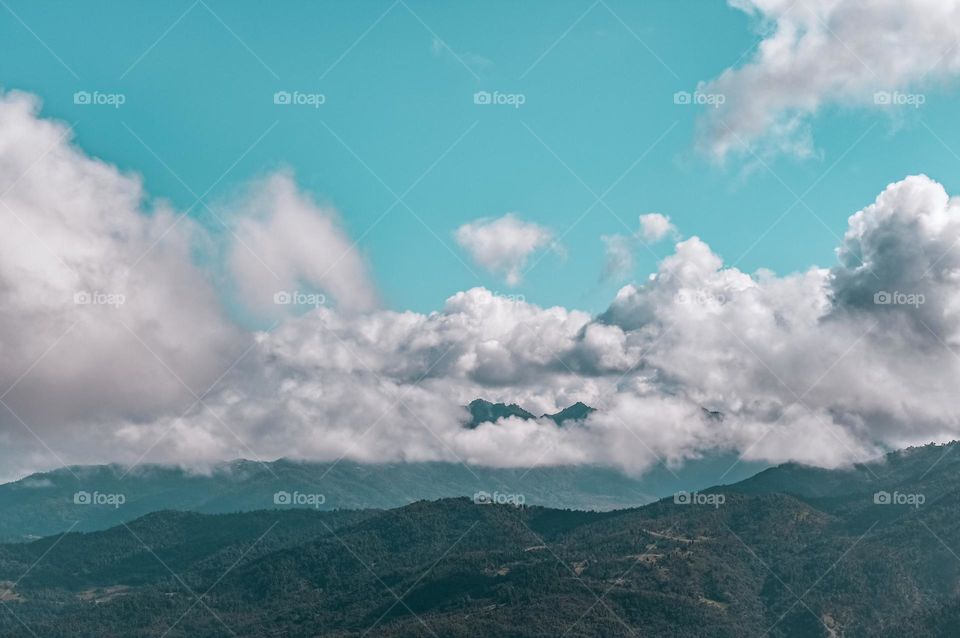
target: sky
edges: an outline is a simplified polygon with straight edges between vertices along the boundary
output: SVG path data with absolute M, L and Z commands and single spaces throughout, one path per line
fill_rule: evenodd
M 461 461 L 487 464 L 604 463 L 635 472 L 721 449 L 764 460 L 838 465 L 894 446 L 951 438 L 960 430 L 947 387 L 958 371 L 954 347 L 954 202 L 960 165 L 958 3 L 748 0 L 671 2 L 290 2 L 280 10 L 252 2 L 4 2 L 0 2 L 0 214 L 4 228 L 0 291 L 6 301 L 0 324 L 2 427 L 11 476 L 64 463 L 153 460 L 196 463 L 237 456 Z M 602 408 L 593 426 L 572 432 L 526 423 L 461 430 L 462 404 L 477 396 L 520 403 L 540 414 L 580 400 Z M 922 303 L 873 303 L 876 293 L 922 296 Z M 727 414 L 723 426 L 701 422 L 704 406 Z
M 849 214 L 871 201 L 880 187 L 910 174 L 923 171 L 955 191 L 960 133 L 955 116 L 955 86 L 932 86 L 921 109 L 850 108 L 828 104 L 810 123 L 815 130 L 813 157 L 737 158 L 723 162 L 698 151 L 697 128 L 711 105 L 673 104 L 674 92 L 688 91 L 757 55 L 758 19 L 720 1 L 664 2 L 453 2 L 292 2 L 275 12 L 253 2 L 50 3 L 8 1 L 0 31 L 6 54 L 0 60 L 0 85 L 40 96 L 43 115 L 73 124 L 75 142 L 91 155 L 143 176 L 146 192 L 187 209 L 202 192 L 211 204 L 229 197 L 249 181 L 281 168 L 291 170 L 303 191 L 336 207 L 371 267 L 386 307 L 430 312 L 454 292 L 478 285 L 522 296 L 538 304 L 574 306 L 599 313 L 626 278 L 604 277 L 605 236 L 636 232 L 639 215 L 656 212 L 669 216 L 684 234 L 705 237 L 726 260 L 750 272 L 762 267 L 785 273 L 830 263 Z M 509 212 L 546 228 L 566 250 L 550 252 L 513 286 L 472 263 L 455 242 L 456 228 L 478 218 L 498 218 Z M 75 91 L 121 93 L 127 99 L 119 108 L 74 104 Z M 276 90 L 324 95 L 322 107 L 273 104 Z M 523 105 L 476 105 L 472 98 L 477 90 L 523 95 Z M 630 279 L 652 273 L 663 248 L 637 251 Z M 199 206 L 190 212 L 217 233 L 224 229 Z

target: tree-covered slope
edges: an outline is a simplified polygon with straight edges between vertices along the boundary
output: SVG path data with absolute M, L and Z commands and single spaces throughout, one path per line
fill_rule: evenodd
M 867 485 L 836 489 L 838 474 L 814 472 L 826 488 L 805 484 L 804 495 L 758 489 L 758 480 L 626 510 L 595 512 L 478 504 L 464 498 L 418 502 L 393 510 L 354 512 L 270 511 L 215 516 L 162 512 L 110 530 L 0 547 L 1 610 L 0 633 L 13 636 L 259 636 L 765 636 L 950 636 L 957 616 L 960 561 L 960 477 L 944 446 L 906 451 L 872 468 L 882 492 L 891 487 L 899 496 L 886 503 Z

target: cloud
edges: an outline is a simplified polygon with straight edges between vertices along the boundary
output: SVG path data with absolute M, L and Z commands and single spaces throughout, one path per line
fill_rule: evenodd
M 676 234 L 677 230 L 675 226 L 671 222 L 669 217 L 659 213 L 650 213 L 639 216 L 640 226 L 640 235 L 646 243 L 652 243 L 658 242 L 670 235 Z
M 140 179 L 81 153 L 70 144 L 70 131 L 65 125 L 37 118 L 39 103 L 32 95 L 14 92 L 0 95 L 0 250 L 0 391 L 8 408 L 0 407 L 0 418 L 7 441 L 24 438 L 33 445 L 58 428 L 81 428 L 83 422 L 125 418 L 144 420 L 188 407 L 193 392 L 203 392 L 227 366 L 246 338 L 225 320 L 217 293 L 208 278 L 190 261 L 196 227 L 162 204 L 147 206 Z
M 622 280 L 628 277 L 634 268 L 634 240 L 630 237 L 617 234 L 601 236 L 601 240 L 604 244 L 605 252 L 605 262 L 602 276 L 602 280 Z
M 763 35 L 755 54 L 743 66 L 727 68 L 720 76 L 697 87 L 700 94 L 725 96 L 724 102 L 704 115 L 702 144 L 717 158 L 744 151 L 745 143 L 766 151 L 785 152 L 803 156 L 813 154 L 813 143 L 808 120 L 828 105 L 839 104 L 873 108 L 916 104 L 917 96 L 907 92 L 922 90 L 956 76 L 960 70 L 960 0 L 884 0 L 866 3 L 855 0 L 730 0 L 730 4 L 758 18 Z
M 747 458 L 775 462 L 793 460 L 833 467 L 869 457 L 886 448 L 956 437 L 960 420 L 950 406 L 960 372 L 956 349 L 960 344 L 960 304 L 955 273 L 960 272 L 960 209 L 938 183 L 920 175 L 889 186 L 874 203 L 851 217 L 837 266 L 781 276 L 763 270 L 751 275 L 729 267 L 698 237 L 681 241 L 646 284 L 624 286 L 605 313 L 595 318 L 561 308 L 543 308 L 476 289 L 454 295 L 440 311 L 430 314 L 378 312 L 350 322 L 325 309 L 292 320 L 262 340 L 258 356 L 270 362 L 272 384 L 259 382 L 257 398 L 231 405 L 277 406 L 270 420 L 299 437 L 296 454 L 334 458 L 342 454 L 362 460 L 448 460 L 512 466 L 566 463 L 603 463 L 639 473 L 661 459 L 675 463 L 717 450 L 736 450 Z M 581 427 L 569 429 L 538 423 L 509 420 L 464 432 L 461 405 L 478 396 L 516 402 L 539 414 L 580 399 L 601 409 Z M 275 455 L 286 440 L 271 433 L 261 444 Z M 722 423 L 703 417 L 702 408 L 723 412 Z M 882 291 L 894 296 L 892 303 L 873 302 Z M 239 413 L 231 422 L 247 422 Z
M 493 219 L 481 219 L 460 226 L 455 233 L 456 242 L 466 251 L 476 263 L 491 272 L 503 277 L 508 285 L 514 286 L 520 282 L 529 257 L 536 252 L 550 245 L 553 234 L 547 229 L 534 223 L 523 221 L 512 213 L 508 213 L 499 218 Z
M 632 235 L 605 235 L 600 237 L 605 246 L 605 263 L 602 275 L 602 280 L 622 280 L 628 278 L 634 267 L 634 252 L 642 246 L 658 242 L 668 237 L 678 237 L 678 232 L 668 216 L 657 213 L 650 213 L 639 216 L 639 230 Z
M 197 465 L 232 457 L 338 459 L 374 462 L 443 460 L 516 467 L 590 462 L 641 473 L 661 460 L 675 464 L 719 450 L 737 452 L 752 460 L 807 462 L 830 467 L 866 458 L 887 448 L 958 438 L 960 425 L 954 399 L 960 376 L 960 202 L 935 181 L 921 174 L 887 186 L 873 202 L 851 216 L 834 266 L 783 275 L 724 267 L 722 259 L 699 237 L 681 240 L 643 283 L 625 285 L 600 316 L 562 307 L 542 307 L 480 288 L 457 293 L 432 314 L 379 309 L 362 263 L 332 211 L 299 194 L 288 175 L 270 177 L 226 208 L 232 230 L 225 251 L 195 256 L 217 240 L 187 218 L 146 198 L 138 180 L 71 147 L 65 126 L 38 118 L 36 100 L 14 92 L 0 99 L 0 219 L 0 379 L 3 404 L 0 408 L 0 457 L 7 476 L 69 463 L 158 461 Z M 271 277 L 260 279 L 240 240 L 262 258 L 284 283 L 327 291 L 336 302 L 289 314 L 270 331 L 250 332 L 235 326 L 213 281 L 222 273 L 254 279 L 232 283 L 252 301 L 273 289 Z M 600 409 L 580 425 L 560 428 L 550 421 L 505 420 L 465 430 L 465 404 L 475 397 L 518 403 L 538 415 L 581 401 Z M 490 225 L 528 226 L 509 216 L 472 225 L 467 237 L 487 236 Z M 491 249 L 481 253 L 503 274 L 523 268 Z M 344 252 L 347 266 L 338 272 L 330 263 Z M 723 412 L 722 421 L 704 417 L 703 408 Z
M 190 218 L 146 196 L 140 179 L 83 153 L 71 144 L 71 131 L 65 125 L 38 117 L 39 100 L 23 92 L 0 94 L 0 290 L 0 432 L 0 441 L 7 451 L 2 459 L 8 474 L 58 463 L 58 459 L 107 459 L 120 449 L 123 432 L 185 413 L 254 343 L 254 335 L 239 328 L 227 314 L 215 270 L 198 264 L 216 257 L 210 250 L 214 238 Z M 302 284 L 321 288 L 342 311 L 369 310 L 375 297 L 357 253 L 338 228 L 332 211 L 317 207 L 297 193 L 289 176 L 279 175 L 266 179 L 234 203 L 230 217 L 235 226 L 224 247 L 232 283 L 253 305 L 272 300 L 272 291 Z M 280 279 L 269 274 L 261 259 Z
M 306 289 L 299 298 L 307 302 L 314 300 L 326 302 L 326 295 L 342 310 L 353 312 L 370 310 L 377 305 L 377 293 L 368 273 L 366 264 L 356 247 L 342 229 L 336 212 L 332 208 L 319 206 L 298 190 L 291 175 L 279 172 L 251 186 L 239 201 L 232 202 L 226 215 L 235 221 L 229 257 L 229 268 L 247 304 L 256 311 L 267 316 L 277 315 L 298 305 L 295 293 Z M 308 291 L 322 291 L 319 296 Z
M 794 459 L 829 465 L 867 454 L 876 449 L 956 437 L 960 423 L 950 410 L 947 388 L 960 380 L 956 350 L 960 329 L 956 272 L 960 272 L 960 207 L 939 184 L 921 175 L 888 186 L 872 205 L 853 215 L 839 252 L 840 264 L 830 269 L 815 269 L 781 278 L 764 271 L 751 277 L 737 270 L 724 268 L 706 244 L 695 238 L 679 243 L 675 254 L 664 260 L 654 280 L 647 287 L 626 286 L 601 320 L 626 331 L 624 350 L 644 353 L 633 362 L 660 391 L 683 396 L 728 416 L 723 425 L 735 446 L 742 450 L 752 432 L 759 433 L 749 455 L 770 460 Z

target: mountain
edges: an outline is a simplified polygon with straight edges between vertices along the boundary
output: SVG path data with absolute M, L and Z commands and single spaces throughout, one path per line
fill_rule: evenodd
M 537 419 L 534 415 L 515 404 L 494 403 L 481 399 L 474 399 L 467 407 L 471 415 L 471 419 L 467 426 L 469 428 L 475 428 L 482 423 L 489 422 L 495 422 L 499 419 L 513 416 L 523 419 Z
M 540 418 L 546 418 L 551 419 L 560 425 L 567 421 L 577 421 L 582 420 L 595 410 L 595 409 L 580 402 L 576 403 L 554 414 L 545 414 Z
M 417 502 L 392 510 L 339 511 L 285 510 L 218 515 L 160 511 L 107 531 L 68 534 L 0 547 L 0 600 L 12 613 L 0 613 L 0 636 L 95 636 L 411 636 L 622 636 L 705 637 L 954 636 L 960 612 L 960 558 L 960 456 L 944 445 L 901 451 L 853 472 L 871 477 L 849 482 L 851 470 L 816 470 L 787 464 L 747 480 L 630 509 L 604 512 L 477 504 L 464 498 Z M 793 493 L 781 491 L 789 477 L 802 477 Z
M 933 444 L 890 452 L 881 458 L 870 462 L 855 464 L 851 467 L 830 470 L 793 463 L 788 463 L 766 469 L 730 487 L 739 492 L 750 494 L 761 494 L 779 492 L 787 493 L 807 499 L 828 498 L 838 498 L 870 491 L 896 489 L 902 482 L 922 479 L 926 482 L 933 481 L 943 472 L 947 472 L 946 476 L 953 477 L 950 473 L 960 467 L 960 452 L 954 451 L 957 441 L 944 445 Z
M 282 460 L 264 463 L 243 460 L 220 464 L 199 475 L 174 466 L 142 465 L 129 472 L 122 466 L 82 466 L 31 475 L 19 481 L 0 485 L 0 541 L 27 540 L 72 529 L 79 531 L 99 530 L 133 520 L 148 513 L 167 509 L 208 513 L 225 513 L 275 508 L 304 507 L 325 510 L 341 509 L 394 508 L 419 500 L 473 495 L 479 492 L 524 494 L 525 504 L 564 508 L 609 510 L 646 504 L 679 489 L 691 490 L 711 485 L 737 461 L 734 455 L 722 455 L 690 463 L 682 468 L 655 467 L 642 477 L 631 477 L 611 468 L 580 466 L 520 468 L 494 468 L 451 463 L 360 464 L 348 461 L 319 463 Z M 737 463 L 730 476 L 743 478 L 762 468 L 756 464 Z M 75 496 L 88 494 L 90 503 L 75 503 Z M 289 494 L 289 502 L 274 503 L 277 495 Z
M 514 404 L 494 403 L 481 399 L 476 399 L 467 406 L 472 418 L 465 426 L 472 429 L 486 422 L 495 422 L 499 419 L 513 416 L 523 419 L 537 419 L 535 415 Z M 577 402 L 554 414 L 544 414 L 539 418 L 551 419 L 560 425 L 567 421 L 575 421 L 583 419 L 596 410 L 581 402 Z

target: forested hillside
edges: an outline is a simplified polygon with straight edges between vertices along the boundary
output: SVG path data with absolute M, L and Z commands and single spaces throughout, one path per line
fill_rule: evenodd
M 855 636 L 952 635 L 958 615 L 957 585 L 960 581 L 960 465 L 945 446 L 904 451 L 852 472 L 829 472 L 785 465 L 742 483 L 622 511 L 594 512 L 479 504 L 465 498 L 416 503 L 394 510 L 349 512 L 269 511 L 213 516 L 162 511 L 106 531 L 62 536 L 0 547 L 4 636 L 83 636 L 391 636 Z

